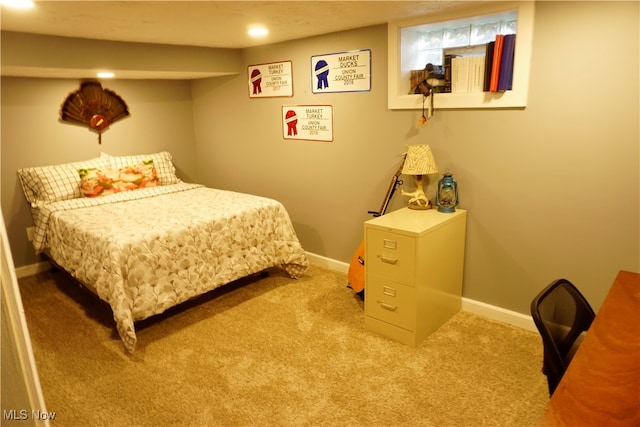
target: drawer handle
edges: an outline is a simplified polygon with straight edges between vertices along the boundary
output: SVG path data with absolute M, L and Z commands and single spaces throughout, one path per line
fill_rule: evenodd
M 384 255 L 378 255 L 381 260 L 382 261 L 391 264 L 395 264 L 399 261 L 398 260 L 397 258 L 391 258 Z
M 378 301 L 378 302 L 382 308 L 386 309 L 390 311 L 396 311 L 397 307 L 398 306 L 391 305 L 379 300 Z
M 395 297 L 396 295 L 396 289 L 387 286 L 383 286 L 383 294 L 387 295 L 388 296 Z
M 395 250 L 397 249 L 397 242 L 392 240 L 384 239 L 383 244 L 384 248 Z

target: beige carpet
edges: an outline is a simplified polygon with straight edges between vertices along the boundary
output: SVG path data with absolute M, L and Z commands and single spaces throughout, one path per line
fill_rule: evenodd
M 226 287 L 150 321 L 138 323 L 138 346 L 135 354 L 127 356 L 117 335 L 109 308 L 61 273 L 45 273 L 19 280 L 26 314 L 48 410 L 57 413 L 53 426 L 409 426 L 534 426 L 548 400 L 546 382 L 540 371 L 541 343 L 537 334 L 461 312 L 415 349 L 365 331 L 363 302 L 347 288 L 345 276 L 313 266 L 303 279 L 291 280 L 279 269 L 271 269 L 268 277 L 255 277 Z

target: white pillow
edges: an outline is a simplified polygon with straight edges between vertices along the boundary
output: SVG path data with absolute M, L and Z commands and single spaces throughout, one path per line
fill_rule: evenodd
M 83 197 L 80 188 L 80 178 L 78 174 L 78 169 L 87 168 L 97 168 L 108 167 L 109 163 L 106 159 L 100 158 L 95 158 L 90 160 L 57 165 L 52 165 L 37 167 L 31 167 L 19 169 L 17 173 L 25 196 L 27 200 L 32 206 L 44 203 L 78 198 Z
M 118 169 L 132 164 L 139 163 L 149 160 L 153 160 L 157 173 L 157 177 L 160 179 L 160 185 L 168 185 L 178 183 L 179 181 L 176 175 L 176 170 L 172 162 L 172 156 L 168 151 L 150 154 L 123 156 L 112 156 L 105 153 L 101 153 L 100 158 L 109 162 L 109 166 L 112 168 Z

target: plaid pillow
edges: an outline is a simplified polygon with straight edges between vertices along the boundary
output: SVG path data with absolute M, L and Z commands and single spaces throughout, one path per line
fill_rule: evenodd
M 168 151 L 144 155 L 118 156 L 112 156 L 102 152 L 100 158 L 108 161 L 111 168 L 121 168 L 132 164 L 141 163 L 145 161 L 152 160 L 156 169 L 160 185 L 168 185 L 177 183 L 179 181 L 176 175 L 176 170 L 172 162 L 172 156 Z
M 34 206 L 45 203 L 78 198 L 83 197 L 80 188 L 80 178 L 78 174 L 78 169 L 83 169 L 108 167 L 109 163 L 106 159 L 98 158 L 90 160 L 65 164 L 36 167 L 23 168 L 18 170 L 18 175 L 26 200 Z

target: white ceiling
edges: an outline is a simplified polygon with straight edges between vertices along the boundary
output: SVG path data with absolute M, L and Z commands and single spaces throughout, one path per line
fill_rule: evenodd
M 246 1 L 242 0 L 204 1 L 107 1 L 101 0 L 83 1 L 35 0 L 35 8 L 27 10 L 15 10 L 2 5 L 0 11 L 0 29 L 13 32 L 112 41 L 238 49 L 286 41 L 386 23 L 393 20 L 444 12 L 464 8 L 479 1 L 450 0 L 410 1 L 362 1 L 358 0 L 340 1 L 319 0 L 293 1 Z M 61 68 L 59 64 L 49 67 L 43 64 L 39 66 L 3 63 L 1 69 L 2 76 L 65 78 L 83 78 L 89 74 L 86 68 Z M 214 71 L 179 71 L 153 70 L 137 71 L 116 69 L 118 78 L 192 79 L 222 75 Z M 246 33 L 252 26 L 265 26 L 270 33 L 264 38 L 252 38 Z
M 471 1 L 450 0 L 412 1 L 330 1 L 324 0 L 288 1 L 76 1 L 36 0 L 35 8 L 28 10 L 13 10 L 2 5 L 0 25 L 1 30 L 50 35 L 106 40 L 229 48 L 242 48 L 290 40 L 384 23 L 392 20 L 429 14 L 468 6 Z M 269 35 L 262 39 L 252 39 L 247 34 L 247 29 L 254 25 L 265 25 L 269 30 Z

